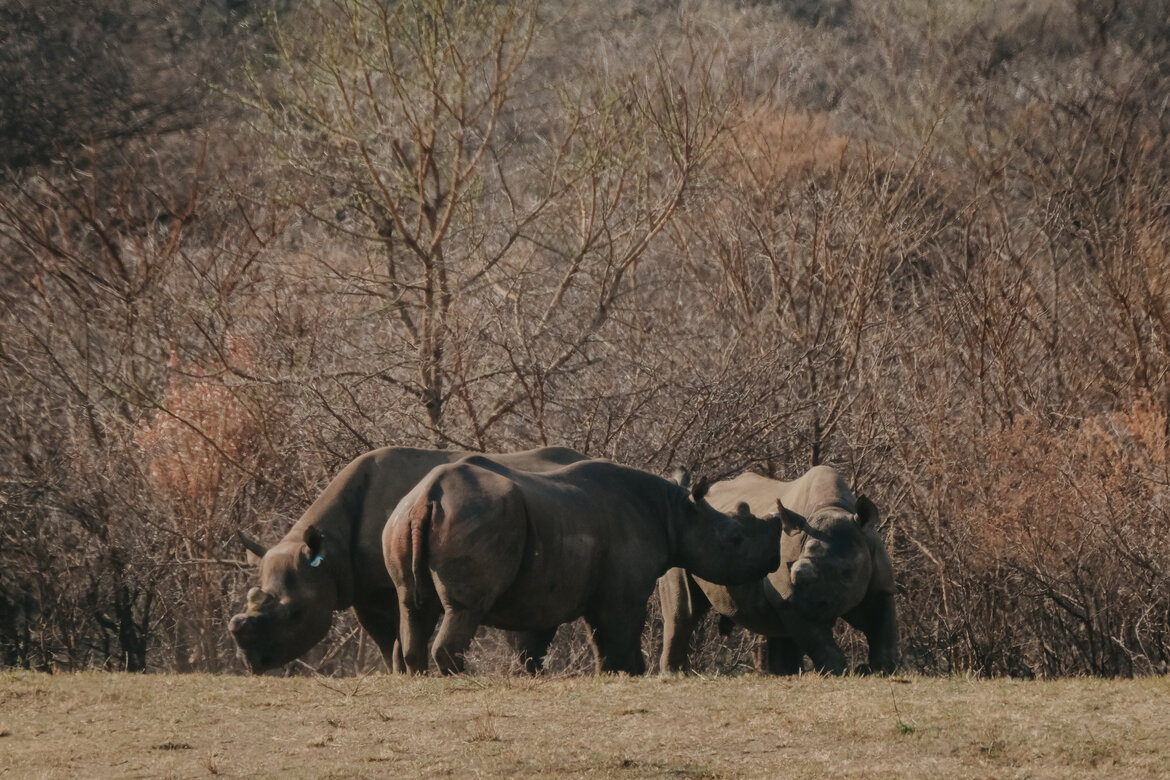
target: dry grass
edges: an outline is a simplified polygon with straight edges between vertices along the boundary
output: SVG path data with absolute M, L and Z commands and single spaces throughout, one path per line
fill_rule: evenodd
M 0 673 L 0 775 L 27 777 L 88 776 L 426 776 L 600 775 L 604 776 L 745 777 L 771 776 L 930 777 L 955 776 L 1036 777 L 1156 776 L 1170 764 L 1170 727 L 1163 716 L 1170 681 L 1160 677 L 1116 682 L 1086 679 L 1035 682 L 911 677 L 904 680 L 798 678 L 505 678 L 412 679 L 383 676 L 341 679 L 204 676 Z

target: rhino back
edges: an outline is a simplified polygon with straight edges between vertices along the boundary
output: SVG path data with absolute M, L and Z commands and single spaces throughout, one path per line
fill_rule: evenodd
M 538 629 L 552 627 L 579 617 L 605 574 L 612 540 L 607 537 L 608 519 L 589 509 L 597 503 L 580 484 L 506 467 L 497 459 L 474 456 L 459 462 L 437 467 L 400 501 L 384 531 L 387 564 L 395 566 L 396 572 L 418 566 L 412 577 L 419 577 L 424 565 L 407 562 L 415 552 L 408 537 L 411 517 L 422 517 L 421 506 L 434 506 L 426 533 L 425 566 L 441 581 L 448 598 L 467 604 L 488 602 L 483 622 L 503 629 Z
M 656 476 L 604 460 L 598 459 L 571 464 L 549 473 L 512 472 L 512 478 L 524 497 L 530 523 L 548 540 L 560 546 L 566 556 L 572 556 L 577 546 L 587 542 L 593 547 L 603 547 L 613 566 L 628 558 L 635 565 L 649 557 L 666 554 L 668 539 L 662 485 L 673 487 Z
M 356 592 L 363 593 L 389 588 L 392 584 L 386 571 L 382 548 L 382 532 L 388 518 L 400 501 L 436 467 L 455 462 L 473 453 L 456 450 L 438 450 L 404 447 L 385 447 L 362 454 L 343 469 L 306 513 L 323 531 L 343 525 L 352 545 L 350 557 Z M 530 470 L 546 470 L 586 458 L 582 454 L 565 447 L 548 447 L 486 456 L 499 462 Z
M 745 472 L 734 478 L 713 483 L 707 495 L 707 500 L 715 508 L 723 512 L 732 512 L 740 502 L 746 502 L 754 515 L 763 516 L 777 511 L 776 500 L 786 494 L 790 483 L 773 479 L 751 472 Z
M 776 500 L 780 499 L 786 508 L 799 514 L 807 516 L 818 510 L 835 507 L 851 512 L 855 511 L 855 499 L 843 475 L 828 466 L 815 466 L 796 480 L 788 481 L 775 480 L 752 472 L 746 472 L 732 479 L 714 483 L 708 494 L 708 501 L 716 508 L 726 512 L 731 512 L 740 501 L 747 502 L 753 513 L 761 516 L 777 511 Z

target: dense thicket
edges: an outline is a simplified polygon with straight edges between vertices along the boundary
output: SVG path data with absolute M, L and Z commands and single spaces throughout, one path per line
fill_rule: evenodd
M 1160 3 L 1006 2 L 575 3 L 321 0 L 284 6 L 97 3 L 71 15 L 8 4 L 1 11 L 23 42 L 4 49 L 7 90 L 0 108 L 0 366 L 0 663 L 38 668 L 237 669 L 225 627 L 249 576 L 234 530 L 276 539 L 343 463 L 366 449 L 392 443 L 494 450 L 558 443 L 663 473 L 678 464 L 719 478 L 749 468 L 787 478 L 818 462 L 836 465 L 879 504 L 897 569 L 905 662 L 915 669 L 1025 675 L 1163 673 L 1170 658 L 1169 446 L 1170 442 L 1170 28 Z M 371 668 L 374 656 L 349 618 L 309 661 L 324 672 Z M 698 648 L 708 666 L 731 667 L 745 659 L 747 640 L 710 629 Z M 554 668 L 575 668 L 583 649 L 567 632 L 554 649 Z

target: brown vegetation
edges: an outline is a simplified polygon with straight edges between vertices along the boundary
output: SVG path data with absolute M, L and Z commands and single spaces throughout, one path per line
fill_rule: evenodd
M 879 505 L 897 570 L 905 661 L 913 669 L 1029 676 L 1162 673 L 1170 662 L 1167 438 L 1170 434 L 1170 118 L 1166 106 L 1170 34 L 1161 3 L 814 2 L 767 4 L 403 3 L 319 1 L 254 16 L 214 2 L 177 17 L 129 3 L 107 18 L 110 55 L 86 83 L 26 46 L 9 48 L 0 203 L 0 663 L 35 668 L 238 669 L 224 628 L 249 575 L 233 531 L 275 539 L 341 465 L 360 452 L 387 443 L 497 450 L 558 443 L 661 473 L 679 464 L 718 478 L 750 467 L 783 478 L 822 461 L 838 466 Z M 345 619 L 309 664 L 327 672 L 354 672 L 374 664 L 369 646 Z M 8 3 L 2 11 L 38 40 L 71 42 L 83 25 Z M 714 628 L 703 633 L 702 660 L 725 670 L 743 662 L 738 636 L 725 652 Z M 581 644 L 566 630 L 553 652 L 571 670 Z M 32 145 L 28 128 L 57 128 Z

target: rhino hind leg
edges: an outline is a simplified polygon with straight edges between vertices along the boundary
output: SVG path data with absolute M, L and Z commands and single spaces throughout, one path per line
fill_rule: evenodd
M 406 672 L 414 675 L 425 674 L 428 669 L 427 643 L 441 614 L 441 609 L 438 603 L 432 600 L 428 600 L 421 604 L 407 603 L 400 602 L 400 637 L 404 667 Z
M 442 620 L 432 646 L 432 655 L 441 673 L 445 675 L 462 674 L 465 668 L 465 654 L 473 639 L 482 619 L 482 612 L 463 607 L 445 604 Z

